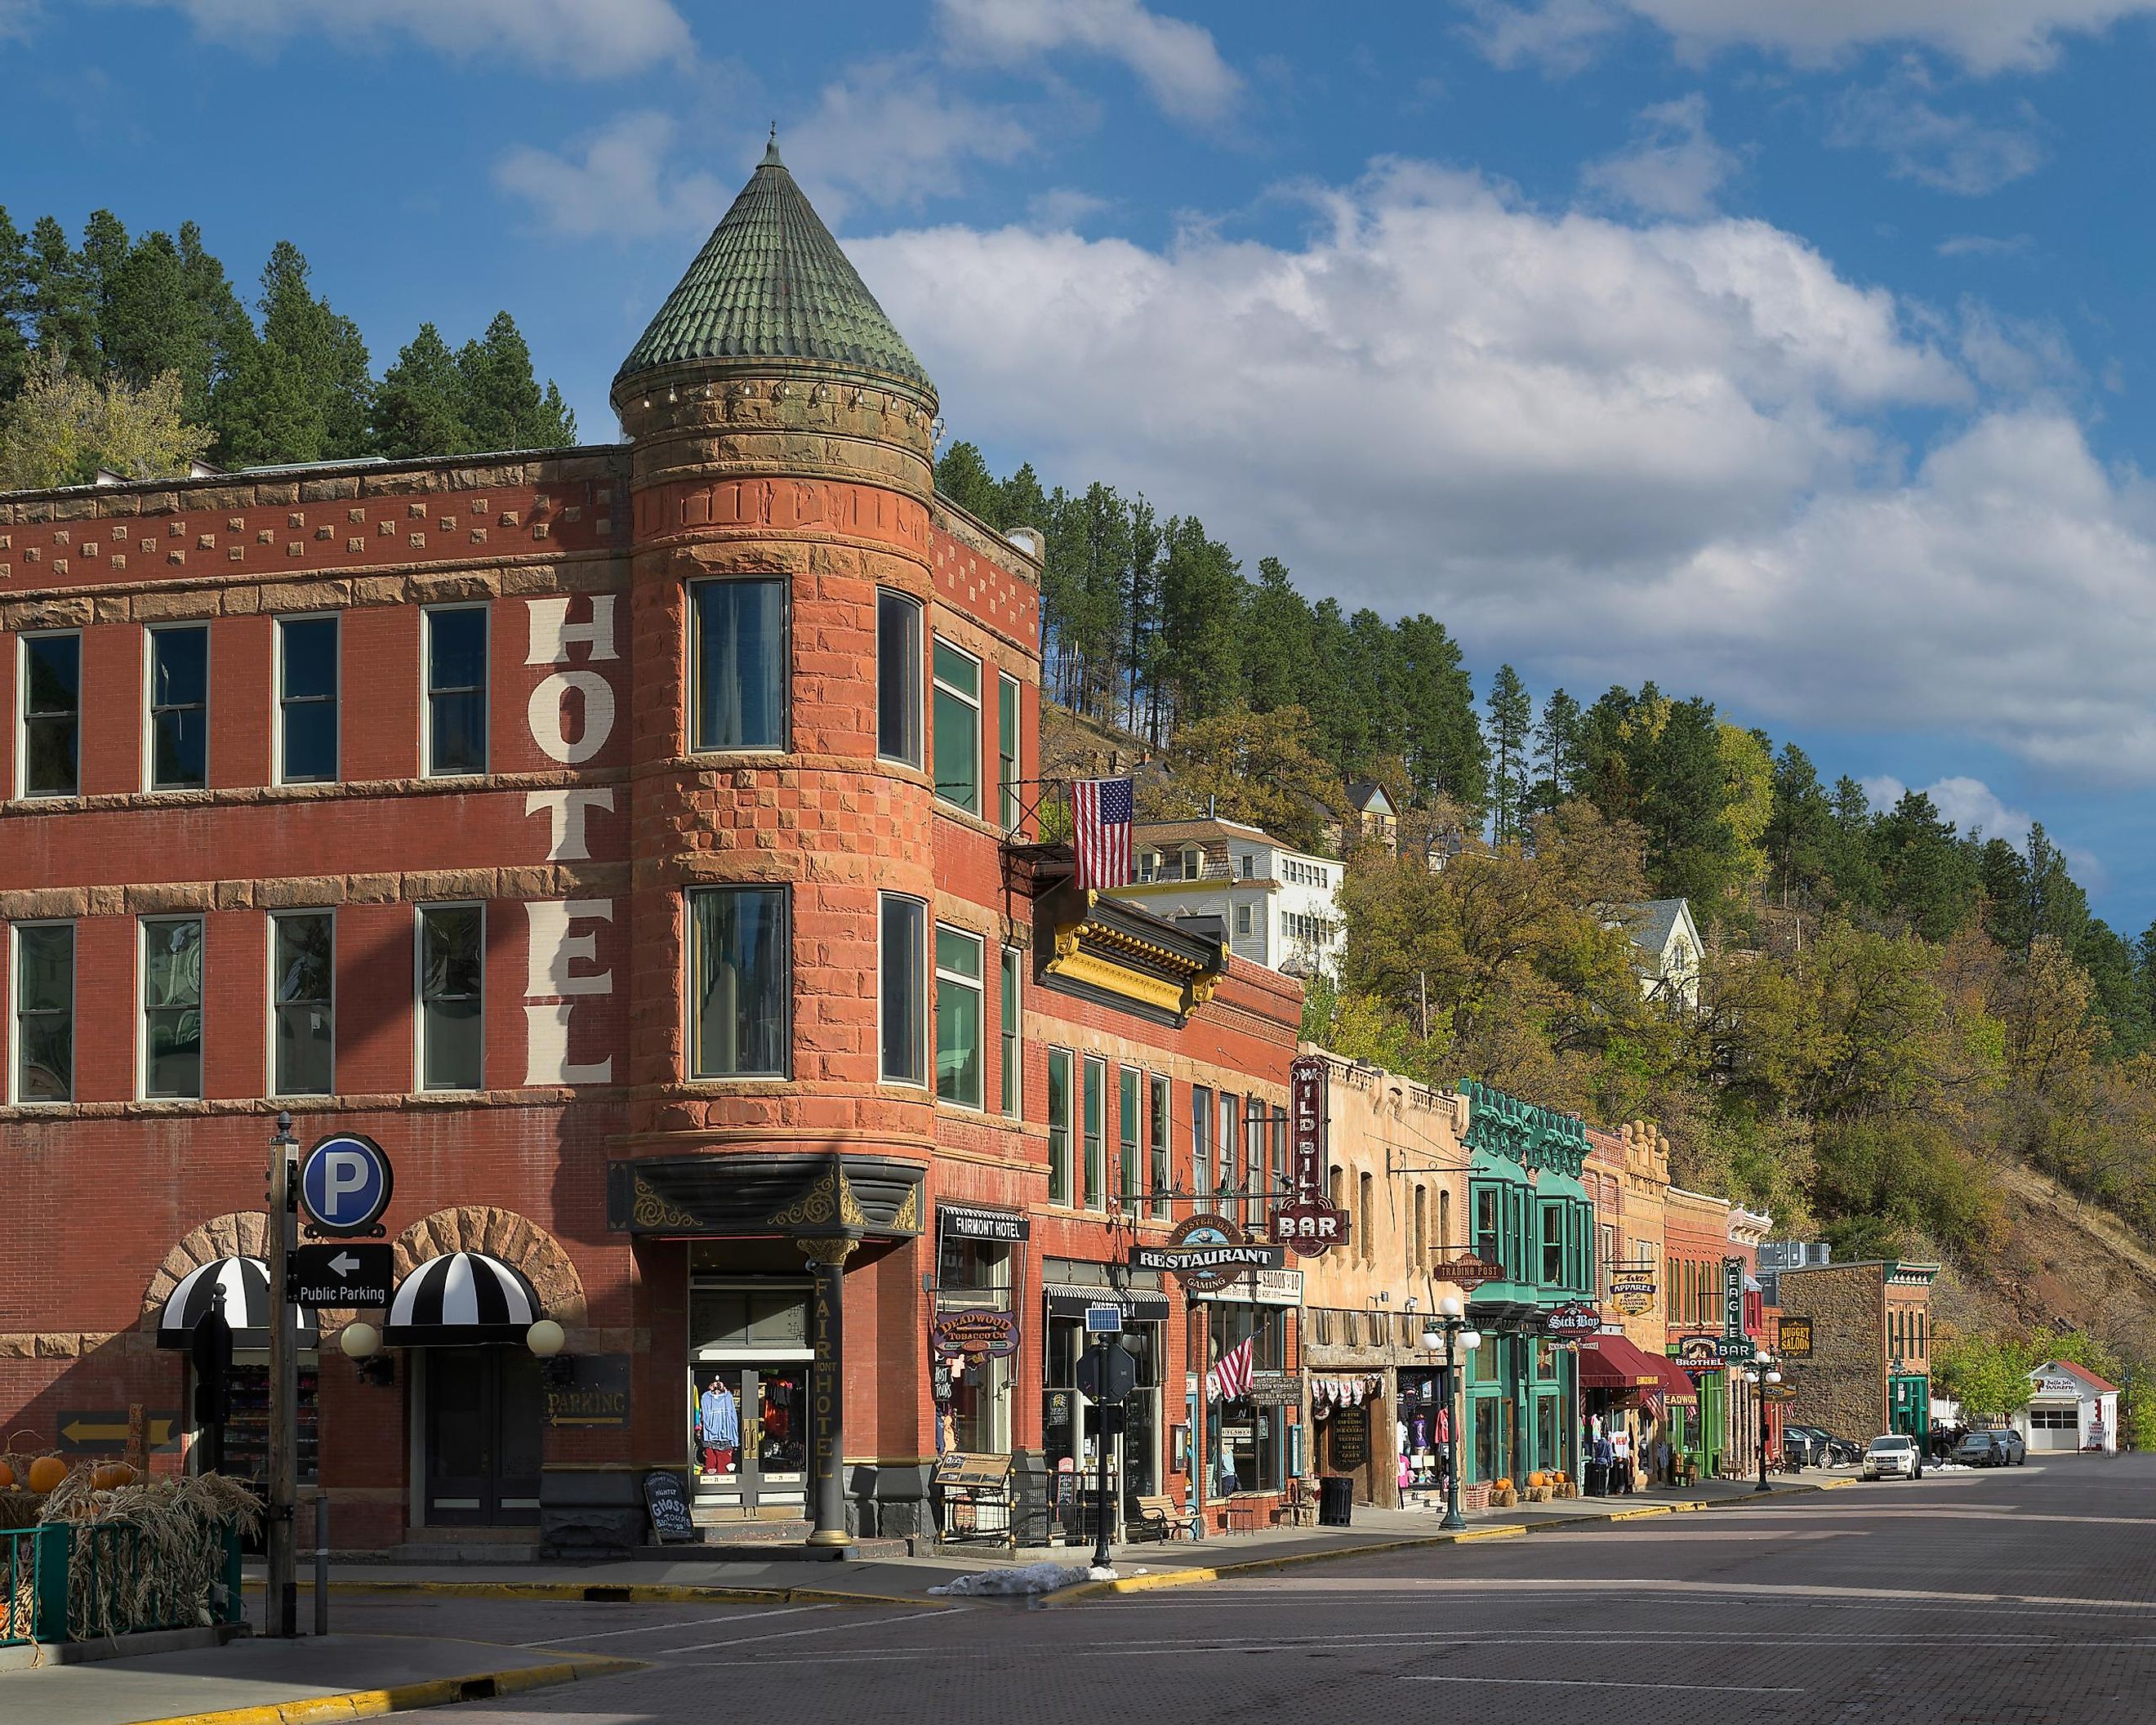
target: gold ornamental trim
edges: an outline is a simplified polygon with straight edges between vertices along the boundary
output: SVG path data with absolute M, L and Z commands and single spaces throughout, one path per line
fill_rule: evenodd
M 639 1174 L 634 1180 L 632 1216 L 634 1225 L 640 1230 L 653 1230 L 674 1229 L 698 1230 L 702 1226 L 701 1219 L 656 1192 Z
M 847 1228 L 865 1229 L 870 1225 L 842 1171 L 834 1167 L 826 1170 L 798 1198 L 776 1212 L 769 1219 L 770 1226 L 785 1230 L 837 1224 Z
M 798 1239 L 794 1243 L 810 1263 L 843 1264 L 861 1243 L 858 1239 L 841 1235 L 824 1238 L 808 1237 Z

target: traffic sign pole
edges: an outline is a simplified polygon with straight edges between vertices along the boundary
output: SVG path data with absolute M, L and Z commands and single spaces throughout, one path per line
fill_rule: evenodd
M 296 1635 L 297 1344 L 288 1291 L 291 1255 L 296 1245 L 295 1141 L 290 1113 L 280 1112 L 271 1147 L 267 1238 L 270 1303 L 269 1486 L 265 1532 L 265 1634 L 289 1639 Z

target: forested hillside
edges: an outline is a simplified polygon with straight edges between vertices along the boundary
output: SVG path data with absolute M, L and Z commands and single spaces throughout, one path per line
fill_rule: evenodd
M 77 245 L 54 218 L 39 218 L 26 235 L 0 207 L 0 490 L 86 483 L 101 465 L 133 479 L 183 474 L 193 459 L 232 467 L 381 455 L 403 457 L 574 444 L 575 420 L 553 383 L 538 384 L 527 345 L 508 312 L 454 350 L 432 324 L 424 324 L 379 377 L 357 326 L 315 291 L 307 260 L 290 243 L 278 243 L 261 272 L 252 316 L 194 223 L 132 236 L 109 211 L 92 214 Z
M 2041 825 L 2020 841 L 1955 829 L 1920 792 L 1876 809 L 1851 777 L 1825 779 L 1801 749 L 1722 719 L 1711 697 L 1617 688 L 1584 699 L 1555 689 L 1537 699 L 1508 666 L 1478 696 L 1444 624 L 1309 603 L 1274 559 L 1248 570 L 1199 523 L 1101 486 L 1047 490 L 1028 468 L 999 481 L 963 443 L 942 458 L 938 484 L 993 524 L 1043 528 L 1049 693 L 1073 710 L 1134 731 L 1169 773 L 1141 777 L 1152 814 L 1216 808 L 1306 845 L 1322 844 L 1348 778 L 1383 783 L 1404 814 L 1399 851 L 1354 850 L 1343 900 L 1350 938 L 1342 976 L 1312 991 L 1309 1031 L 1339 1050 L 1441 1081 L 1469 1074 L 1604 1122 L 1648 1117 L 1670 1134 L 1679 1179 L 1771 1208 L 1783 1231 L 1823 1233 L 1845 1253 L 1941 1254 L 1977 1267 L 2008 1246 L 2018 1210 L 2005 1173 L 2026 1163 L 2148 1230 L 2156 1216 L 2156 927 L 2129 941 L 2098 920 Z M 1620 907 L 1646 897 L 1686 896 L 1707 937 L 1697 1014 L 1642 994 Z

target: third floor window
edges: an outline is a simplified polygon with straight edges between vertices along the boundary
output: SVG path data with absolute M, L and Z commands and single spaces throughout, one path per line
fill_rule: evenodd
M 933 766 L 937 796 L 973 814 L 981 813 L 981 661 L 940 639 L 934 644 Z
M 691 747 L 695 752 L 781 751 L 786 747 L 786 697 L 788 669 L 786 583 L 779 579 L 701 581 L 690 588 L 690 686 Z
M 201 624 L 153 629 L 149 635 L 149 727 L 150 788 L 157 790 L 201 788 L 207 784 L 207 747 L 208 630 Z
M 71 633 L 26 636 L 22 645 L 22 793 L 27 797 L 71 796 L 79 793 L 81 638 Z
M 486 610 L 477 606 L 430 609 L 425 614 L 427 698 L 427 772 L 429 776 L 482 775 L 487 769 L 488 621 Z
M 283 783 L 334 782 L 339 776 L 339 621 L 334 617 L 284 618 L 278 622 L 280 716 L 277 779 Z
M 903 593 L 880 590 L 877 601 L 877 753 L 916 768 L 922 764 L 921 711 L 922 707 L 922 609 L 919 602 Z

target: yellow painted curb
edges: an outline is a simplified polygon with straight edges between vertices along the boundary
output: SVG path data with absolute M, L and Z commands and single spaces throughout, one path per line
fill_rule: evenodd
M 142 1722 L 140 1725 L 317 1725 L 317 1722 L 347 1721 L 524 1692 L 644 1668 L 644 1662 L 630 1659 L 593 1657 L 418 1681 L 382 1689 L 351 1692 L 290 1702 L 179 1715 Z
M 925 1609 L 941 1606 L 941 1601 L 909 1596 L 891 1596 L 814 1588 L 777 1588 L 663 1583 L 449 1582 L 386 1579 L 331 1582 L 332 1595 L 418 1595 L 583 1603 L 668 1604 L 716 1601 L 774 1604 L 820 1604 Z M 259 1578 L 248 1577 L 242 1585 L 247 1592 L 260 1591 Z M 299 1590 L 311 1593 L 311 1582 L 301 1581 Z
M 1499 1525 L 1364 1545 L 1333 1548 L 1255 1558 L 1208 1568 L 1188 1568 L 1106 1580 L 1087 1580 L 1040 1596 L 1040 1604 L 1050 1605 L 1078 1602 L 1088 1599 L 1202 1584 L 1348 1558 L 1370 1556 L 1524 1535 L 1529 1529 L 1518 1524 Z

